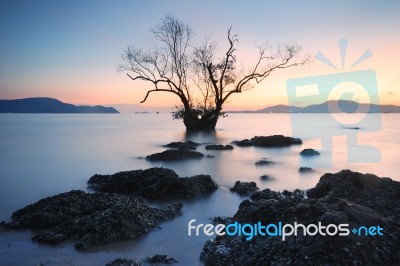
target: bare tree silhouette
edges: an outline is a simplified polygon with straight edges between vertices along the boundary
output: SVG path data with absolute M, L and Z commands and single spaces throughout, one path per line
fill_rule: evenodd
M 174 118 L 183 120 L 187 130 L 215 130 L 218 119 L 223 116 L 222 107 L 233 93 L 240 93 L 253 88 L 256 83 L 260 83 L 275 70 L 282 69 L 305 64 L 309 59 L 308 55 L 300 59 L 301 47 L 295 44 L 287 44 L 276 47 L 274 52 L 272 46 L 267 45 L 259 47 L 258 59 L 254 65 L 246 71 L 237 69 L 237 62 L 235 53 L 238 42 L 238 36 L 232 33 L 232 28 L 228 29 L 227 34 L 228 48 L 221 58 L 217 56 L 217 44 L 207 39 L 199 46 L 193 46 L 194 31 L 190 27 L 171 15 L 167 15 L 160 24 L 151 30 L 159 44 L 154 49 L 146 51 L 131 45 L 122 52 L 122 64 L 117 68 L 121 71 L 128 71 L 127 75 L 133 80 L 142 80 L 153 84 L 154 88 L 147 91 L 145 96 L 141 103 L 145 102 L 153 92 L 166 92 L 176 94 L 182 103 L 173 114 Z

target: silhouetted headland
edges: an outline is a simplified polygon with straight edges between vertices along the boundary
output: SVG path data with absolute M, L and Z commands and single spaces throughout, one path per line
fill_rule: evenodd
M 30 98 L 10 100 L 0 100 L 0 113 L 119 113 L 115 108 L 111 107 L 106 107 L 98 105 L 96 106 L 77 106 L 72 104 L 64 103 L 56 99 L 52 98 L 42 97 L 36 98 Z

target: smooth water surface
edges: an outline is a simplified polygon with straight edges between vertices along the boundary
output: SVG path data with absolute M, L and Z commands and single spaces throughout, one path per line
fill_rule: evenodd
M 260 189 L 269 188 L 276 191 L 312 188 L 323 173 L 350 169 L 400 180 L 400 175 L 397 170 L 399 145 L 398 134 L 400 130 L 400 114 L 373 114 L 361 128 L 354 129 L 343 124 L 328 122 L 324 114 L 232 114 L 221 120 L 215 133 L 186 133 L 181 121 L 172 120 L 170 114 L 75 114 L 71 115 L 41 114 L 0 114 L 0 220 L 9 220 L 12 212 L 42 198 L 75 189 L 87 190 L 86 182 L 94 174 L 111 174 L 121 171 L 161 166 L 174 169 L 180 176 L 190 176 L 198 174 L 210 174 L 221 187 L 210 196 L 185 202 L 181 216 L 161 224 L 161 228 L 136 240 L 121 242 L 94 248 L 83 253 L 75 251 L 71 242 L 55 247 L 40 245 L 31 241 L 32 233 L 23 231 L 15 232 L 0 232 L 0 261 L 6 265 L 32 265 L 42 263 L 49 265 L 102 265 L 118 257 L 141 258 L 158 253 L 175 257 L 183 265 L 199 265 L 199 255 L 207 237 L 187 237 L 187 222 L 192 219 L 205 223 L 213 216 L 232 216 L 243 199 L 229 190 L 237 180 L 246 181 L 255 181 Z M 168 163 L 152 163 L 140 158 L 152 153 L 164 150 L 162 146 L 170 142 L 191 140 L 202 143 L 219 144 L 229 144 L 233 141 L 255 136 L 279 134 L 292 136 L 292 123 L 305 126 L 295 137 L 303 138 L 303 144 L 286 148 L 235 147 L 233 151 L 206 151 L 203 144 L 197 149 L 207 155 L 214 155 L 214 158 Z M 299 166 L 313 165 L 313 158 L 300 159 L 299 152 L 305 148 L 321 149 L 324 143 L 314 137 L 316 132 L 332 140 L 332 159 L 327 152 L 322 152 L 318 159 L 324 162 L 332 162 L 332 166 L 317 168 L 315 173 L 299 174 Z M 380 151 L 380 163 L 347 163 L 347 156 L 348 136 L 356 136 L 360 144 L 373 146 Z M 263 158 L 277 162 L 271 166 L 255 166 L 255 162 Z M 376 121 L 382 121 L 382 130 L 373 129 Z M 261 181 L 260 176 L 266 174 L 273 178 L 269 181 Z M 344 119 L 352 117 L 348 114 L 339 114 Z M 363 154 L 360 159 L 368 159 L 368 154 Z

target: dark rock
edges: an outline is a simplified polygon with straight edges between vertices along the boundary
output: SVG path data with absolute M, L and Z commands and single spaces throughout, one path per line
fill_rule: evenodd
M 263 159 L 258 161 L 254 164 L 257 166 L 267 166 L 275 164 L 275 162 Z
M 335 174 L 328 173 L 323 175 L 315 188 L 310 189 L 307 194 L 311 199 L 334 198 L 332 197 L 345 199 L 350 202 L 371 208 L 385 216 L 390 216 L 399 208 L 400 194 L 400 182 L 396 182 L 389 178 L 381 178 L 371 174 L 363 174 L 347 170 L 343 170 Z
M 205 149 L 210 150 L 231 150 L 235 148 L 231 145 L 207 145 L 206 144 Z
M 237 146 L 246 146 L 267 147 L 283 147 L 302 144 L 302 140 L 298 138 L 294 138 L 281 135 L 274 135 L 270 136 L 256 136 L 249 140 L 250 139 L 246 139 L 239 141 L 235 142 Z
M 249 139 L 245 139 L 240 141 L 237 140 L 232 142 L 232 144 L 234 144 L 241 147 L 246 147 L 253 146 L 253 144 Z
M 306 173 L 315 172 L 315 170 L 309 167 L 300 167 L 299 170 L 300 173 Z
M 251 197 L 250 197 L 253 201 L 268 200 L 272 199 L 277 200 L 284 198 L 282 194 L 278 192 L 272 191 L 271 190 L 267 188 L 267 189 L 260 191 L 258 191 L 251 195 Z
M 288 236 L 283 242 L 281 237 L 255 236 L 250 240 L 246 240 L 246 236 L 218 236 L 214 239 L 206 242 L 202 252 L 200 258 L 206 265 L 266 265 L 295 265 L 396 265 L 400 260 L 400 221 L 391 215 L 399 209 L 400 199 L 400 183 L 387 178 L 380 178 L 374 175 L 357 173 L 347 170 L 334 174 L 326 174 L 322 176 L 316 187 L 306 192 L 300 190 L 279 192 L 273 192 L 268 189 L 254 193 L 249 200 L 245 200 L 240 204 L 239 209 L 230 222 L 235 222 L 253 224 L 260 222 L 264 225 L 281 222 L 287 224 L 301 223 L 305 225 L 322 223 L 322 225 L 335 224 L 349 224 L 348 230 L 362 226 L 381 226 L 384 230 L 384 234 L 373 236 L 357 235 L 351 232 L 346 236 L 323 236 L 319 234 L 312 236 L 305 236 L 301 233 L 296 236 Z
M 317 151 L 313 149 L 307 148 L 309 149 L 303 149 L 300 153 L 301 156 L 314 156 L 319 155 L 321 154 Z
M 168 255 L 163 255 L 158 254 L 151 256 L 147 257 L 145 261 L 149 263 L 157 263 L 172 264 L 178 262 L 177 260 L 171 257 L 166 256 Z
M 264 181 L 272 180 L 272 177 L 268 175 L 265 174 L 265 175 L 260 176 L 260 179 Z
M 215 158 L 215 156 L 213 155 L 207 155 L 207 158 Z
M 177 149 L 185 149 L 194 150 L 199 146 L 202 144 L 191 141 L 188 141 L 184 142 L 172 142 L 166 145 L 163 146 L 165 147 Z
M 250 195 L 259 190 L 255 182 L 244 182 L 236 181 L 233 188 L 229 189 L 233 192 L 235 192 L 239 194 L 240 195 Z
M 79 190 L 72 191 L 49 197 L 27 206 L 13 213 L 12 220 L 7 226 L 11 229 L 32 229 L 37 231 L 36 240 L 52 244 L 56 244 L 68 239 L 76 242 L 75 248 L 80 249 L 84 249 L 91 246 L 100 245 L 117 241 L 134 239 L 148 232 L 157 226 L 160 222 L 174 217 L 179 214 L 182 207 L 182 203 L 175 203 L 162 208 L 151 208 L 140 198 L 134 198 L 119 194 L 101 193 L 90 194 Z
M 209 175 L 197 175 L 195 176 L 182 178 L 177 175 L 173 170 L 165 168 L 150 168 L 145 170 L 138 170 L 119 172 L 112 175 L 95 175 L 90 178 L 88 182 L 90 188 L 102 192 L 121 193 L 130 195 L 132 194 L 150 199 L 160 199 L 193 198 L 208 194 L 216 190 L 219 187 Z
M 162 152 L 153 154 L 146 156 L 146 159 L 152 161 L 173 161 L 191 159 L 199 159 L 203 157 L 204 156 L 202 153 L 195 151 L 184 149 L 170 149 Z
M 109 263 L 108 263 L 104 266 L 141 266 L 144 265 L 140 262 L 136 260 L 129 259 L 123 258 L 119 258 L 114 260 Z

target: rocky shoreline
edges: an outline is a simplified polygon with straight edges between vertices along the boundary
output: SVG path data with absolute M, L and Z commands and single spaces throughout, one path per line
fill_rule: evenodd
M 243 224 L 276 224 L 280 222 L 284 224 L 300 223 L 305 225 L 318 224 L 325 226 L 331 224 L 348 224 L 350 230 L 363 227 L 380 226 L 384 231 L 383 235 L 368 236 L 351 233 L 347 236 L 305 236 L 301 234 L 289 236 L 284 241 L 278 237 L 255 236 L 249 240 L 245 235 L 237 236 L 219 236 L 206 242 L 201 253 L 194 254 L 206 265 L 392 265 L 400 262 L 400 183 L 387 178 L 381 178 L 371 174 L 363 174 L 347 170 L 332 174 L 324 174 L 315 187 L 305 191 L 298 190 L 278 192 L 267 189 L 260 191 L 255 182 L 242 182 L 238 180 L 230 191 L 246 198 L 240 203 L 237 213 L 232 217 L 210 217 L 215 224 L 228 224 L 237 222 Z M 220 188 L 210 175 L 197 175 L 189 177 L 180 177 L 173 169 L 154 167 L 152 168 L 120 172 L 109 175 L 93 175 L 87 182 L 89 187 L 94 193 L 75 190 L 48 197 L 14 212 L 10 222 L 1 222 L 2 227 L 8 230 L 25 229 L 33 230 L 35 241 L 56 245 L 71 240 L 79 250 L 123 240 L 131 240 L 145 234 L 158 227 L 162 222 L 180 215 L 184 201 L 207 196 Z M 201 144 L 189 141 L 187 142 L 173 142 L 164 146 L 170 148 L 162 153 L 150 155 L 168 161 L 187 159 L 200 152 L 195 151 Z M 254 146 L 266 148 L 271 147 L 283 147 L 302 143 L 300 139 L 277 135 L 265 137 L 257 137 L 235 142 L 238 147 Z M 141 261 L 120 258 L 113 261 L 108 265 L 142 265 L 142 263 L 177 263 L 179 259 L 171 258 L 166 255 L 156 255 Z M 219 150 L 232 150 L 232 145 L 208 145 L 204 149 Z M 147 200 L 163 201 L 169 203 L 157 208 L 149 206 Z M 258 167 L 277 164 L 264 158 L 254 164 Z M 315 171 L 308 167 L 301 167 L 298 172 L 305 173 Z M 263 181 L 272 179 L 267 174 L 260 177 Z
M 319 183 L 313 188 L 307 191 L 296 190 L 292 192 L 275 192 L 268 189 L 255 193 L 251 196 L 251 200 L 245 200 L 240 204 L 239 209 L 233 217 L 228 219 L 230 224 L 234 222 L 253 224 L 260 222 L 264 224 L 277 223 L 301 223 L 307 225 L 320 223 L 325 226 L 329 224 L 349 224 L 350 230 L 364 226 L 368 227 L 381 226 L 384 231 L 384 235 L 358 235 L 352 231 L 349 236 L 305 236 L 301 233 L 296 236 L 290 236 L 284 241 L 278 237 L 259 236 L 246 241 L 246 236 L 218 236 L 214 239 L 207 241 L 200 256 L 205 265 L 378 265 L 394 265 L 400 261 L 400 211 L 399 203 L 400 195 L 400 183 L 387 178 L 380 178 L 374 175 L 344 170 L 335 174 L 326 174 L 321 177 Z
M 101 245 L 117 241 L 134 239 L 144 234 L 157 227 L 160 222 L 170 219 L 179 214 L 183 205 L 182 203 L 174 203 L 161 208 L 153 208 L 148 206 L 141 198 L 131 197 L 125 195 L 112 193 L 88 193 L 78 190 L 68 192 L 45 198 L 33 204 L 27 206 L 17 211 L 12 214 L 12 222 L 2 224 L 9 229 L 30 229 L 36 232 L 33 240 L 50 244 L 58 244 L 68 240 L 74 241 L 76 249 L 85 249 L 91 246 Z

